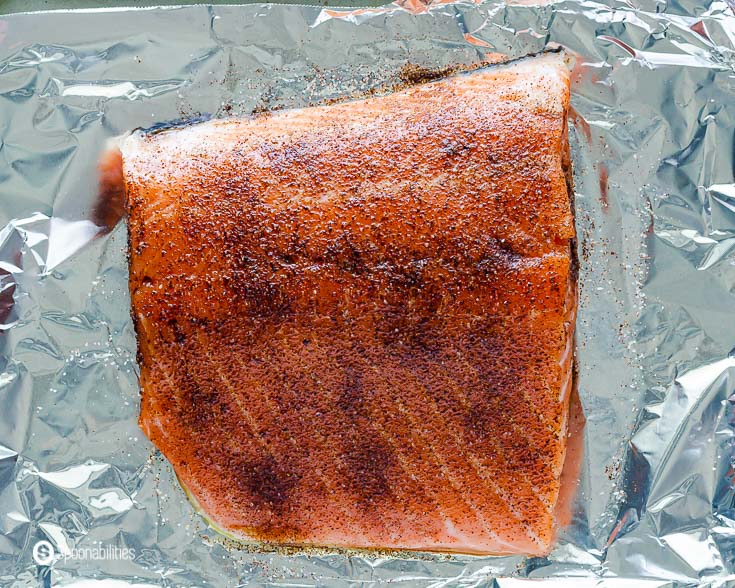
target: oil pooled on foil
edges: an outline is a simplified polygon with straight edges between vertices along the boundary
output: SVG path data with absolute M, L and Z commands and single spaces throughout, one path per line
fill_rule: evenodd
M 569 586 L 650 587 L 735 585 L 735 456 L 733 450 L 735 337 L 735 15 L 722 0 L 694 7 L 652 0 L 609 2 L 489 2 L 402 4 L 357 11 L 281 5 L 258 5 L 15 15 L 0 19 L 0 360 L 0 581 L 2 585 L 90 586 L 90 581 L 115 580 L 119 586 L 238 585 L 376 585 L 391 580 L 403 586 Z M 183 117 L 220 116 L 312 104 L 399 83 L 407 62 L 432 69 L 517 57 L 560 45 L 574 56 L 571 127 L 580 268 L 578 331 L 579 396 L 587 420 L 581 478 L 570 523 L 550 557 L 372 557 L 339 553 L 291 553 L 238 549 L 209 529 L 190 504 L 171 471 L 137 427 L 138 393 L 134 336 L 128 308 L 125 224 L 108 231 L 96 205 L 97 163 L 109 140 L 132 129 Z

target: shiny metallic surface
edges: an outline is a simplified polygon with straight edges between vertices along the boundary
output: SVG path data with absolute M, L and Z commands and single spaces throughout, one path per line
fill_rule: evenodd
M 533 586 L 639 588 L 735 585 L 735 121 L 735 15 L 723 0 L 699 4 L 660 0 L 448 3 L 430 6 L 408 0 L 389 7 L 357 10 L 296 6 L 256 5 L 13 15 L 0 20 L 0 438 L 0 584 L 9 586 L 378 585 L 390 580 L 402 586 Z M 129 314 L 125 222 L 108 232 L 96 226 L 98 160 L 108 141 L 134 128 L 174 119 L 249 113 L 256 109 L 302 106 L 397 83 L 406 62 L 431 67 L 516 57 L 560 45 L 567 49 L 573 70 L 573 111 L 570 123 L 580 266 L 578 336 L 579 394 L 586 418 L 581 474 L 570 525 L 560 531 L 558 547 L 547 558 L 404 556 L 255 549 L 224 540 L 195 512 L 168 466 L 137 427 L 138 393 L 135 338 Z M 56 555 L 47 561 L 35 546 L 43 540 Z M 114 558 L 81 549 L 97 545 L 116 552 Z

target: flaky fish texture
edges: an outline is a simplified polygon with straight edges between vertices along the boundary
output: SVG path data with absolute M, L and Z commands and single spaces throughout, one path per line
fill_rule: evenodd
M 574 227 L 568 184 L 567 114 L 570 78 L 561 55 L 551 54 L 500 66 L 492 66 L 368 99 L 238 119 L 219 120 L 157 132 L 134 132 L 121 146 L 129 218 L 130 290 L 139 343 L 142 429 L 166 457 L 207 517 L 218 527 L 243 539 L 294 545 L 443 551 L 482 554 L 544 554 L 552 546 L 566 441 L 569 398 L 573 375 L 573 331 L 575 310 Z

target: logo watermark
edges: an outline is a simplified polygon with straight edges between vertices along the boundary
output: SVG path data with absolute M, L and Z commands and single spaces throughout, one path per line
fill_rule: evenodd
M 55 554 L 53 546 L 51 543 L 45 540 L 41 540 L 34 545 L 32 551 L 33 558 L 36 563 L 43 566 L 48 565 L 54 560 Z
M 33 546 L 32 553 L 33 558 L 36 563 L 41 566 L 47 566 L 58 560 L 63 560 L 65 563 L 70 560 L 134 560 L 136 555 L 134 548 L 120 547 L 113 545 L 103 545 L 99 542 L 89 546 L 75 547 L 61 551 L 57 554 L 53 545 L 48 540 L 40 540 Z

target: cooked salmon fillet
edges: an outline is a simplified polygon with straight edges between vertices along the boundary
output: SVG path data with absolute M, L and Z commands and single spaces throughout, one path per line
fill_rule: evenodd
M 544 554 L 551 548 L 565 451 L 570 390 L 572 383 L 575 294 L 573 217 L 567 185 L 569 76 L 561 55 L 553 54 L 492 66 L 364 100 L 198 124 L 157 132 L 136 131 L 121 145 L 129 219 L 130 289 L 139 345 L 142 429 L 172 464 L 178 476 L 211 523 L 239 538 L 280 544 L 441 551 L 481 554 Z

